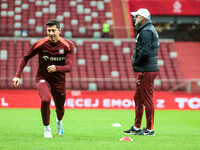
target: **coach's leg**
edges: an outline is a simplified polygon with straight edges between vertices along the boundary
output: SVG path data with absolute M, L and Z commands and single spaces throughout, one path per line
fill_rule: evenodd
M 136 88 L 134 97 L 135 105 L 135 122 L 134 126 L 138 128 L 142 127 L 141 126 L 142 119 L 144 108 L 143 110 L 144 104 L 144 100 L 142 99 L 141 92 L 141 83 L 140 83 L 142 79 L 141 80 L 142 74 L 143 73 L 137 73 L 137 77 Z
M 157 75 L 157 72 L 145 72 L 144 75 L 142 85 L 143 89 L 142 92 L 142 96 L 144 100 L 145 110 L 146 115 L 147 129 L 152 130 L 153 130 L 154 124 L 154 105 L 153 98 L 154 84 L 154 80 Z
M 50 95 L 51 87 L 47 81 L 45 80 L 41 80 L 37 82 L 37 88 L 39 95 L 41 99 L 41 112 L 43 123 L 45 126 L 49 125 L 50 119 L 50 103 L 51 97 Z

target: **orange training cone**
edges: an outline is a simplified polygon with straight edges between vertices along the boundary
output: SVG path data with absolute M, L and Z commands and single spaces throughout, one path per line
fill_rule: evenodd
M 124 137 L 119 140 L 121 141 L 134 141 L 129 137 Z

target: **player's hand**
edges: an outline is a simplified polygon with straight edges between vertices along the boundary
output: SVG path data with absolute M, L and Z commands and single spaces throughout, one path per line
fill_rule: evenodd
M 20 81 L 20 78 L 15 77 L 14 76 L 13 81 L 15 88 L 19 85 Z
M 49 73 L 56 72 L 56 66 L 55 65 L 51 65 L 47 67 L 47 70 Z

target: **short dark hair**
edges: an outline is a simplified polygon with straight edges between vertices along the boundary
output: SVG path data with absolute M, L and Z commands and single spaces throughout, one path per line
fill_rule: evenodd
M 58 20 L 54 19 L 50 19 L 47 23 L 46 26 L 49 26 L 56 25 L 57 28 L 60 29 L 60 22 Z

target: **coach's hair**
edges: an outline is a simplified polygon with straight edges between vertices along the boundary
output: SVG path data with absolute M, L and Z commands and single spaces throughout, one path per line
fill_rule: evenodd
M 58 20 L 54 19 L 50 19 L 47 23 L 46 26 L 49 26 L 56 25 L 57 28 L 60 29 L 60 22 Z

